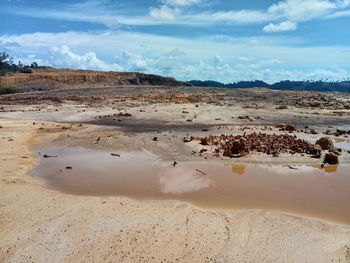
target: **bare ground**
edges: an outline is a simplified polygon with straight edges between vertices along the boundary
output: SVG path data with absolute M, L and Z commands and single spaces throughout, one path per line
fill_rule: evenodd
M 194 151 L 199 151 L 201 146 L 194 143 L 186 144 L 182 142 L 182 137 L 225 133 L 242 134 L 244 130 L 252 132 L 282 133 L 263 129 L 279 124 L 293 124 L 300 128 L 308 125 L 320 134 L 328 130 L 349 129 L 349 110 L 345 108 L 349 100 L 349 95 L 327 94 L 328 99 L 318 101 L 333 101 L 334 105 L 302 106 L 293 102 L 293 96 L 299 96 L 298 101 L 316 100 L 308 93 L 277 92 L 266 90 L 223 90 L 204 88 L 128 88 L 74 90 L 37 93 L 1 96 L 0 147 L 0 261 L 7 262 L 226 262 L 350 262 L 350 227 L 312 219 L 268 211 L 217 211 L 203 210 L 188 204 L 175 201 L 138 201 L 120 197 L 89 197 L 68 195 L 45 189 L 39 180 L 29 175 L 36 163 L 35 152 L 42 148 L 55 146 L 84 147 L 106 151 L 129 151 L 146 149 L 169 161 L 207 160 L 213 162 L 226 161 L 209 155 L 190 154 Z M 257 154 L 251 154 L 238 161 L 245 162 L 275 164 L 294 164 L 321 163 L 319 159 L 306 158 L 299 155 L 282 155 L 278 158 Z M 345 150 L 341 156 L 341 163 L 349 163 L 349 155 Z M 288 109 L 275 109 L 288 100 Z M 131 117 L 118 117 L 119 112 L 130 113 Z M 101 137 L 101 144 L 91 144 L 97 137 Z M 313 136 L 302 132 L 296 136 Z M 222 129 L 223 124 L 232 129 Z M 250 119 L 238 118 L 249 115 Z M 336 138 L 348 139 L 345 135 Z

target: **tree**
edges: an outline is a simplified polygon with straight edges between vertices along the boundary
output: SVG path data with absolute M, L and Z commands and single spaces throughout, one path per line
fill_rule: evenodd
M 38 68 L 39 67 L 37 63 L 38 62 L 33 62 L 30 67 L 33 68 Z
M 8 64 L 10 59 L 9 54 L 8 54 L 5 52 L 0 52 L 0 66 L 2 66 Z

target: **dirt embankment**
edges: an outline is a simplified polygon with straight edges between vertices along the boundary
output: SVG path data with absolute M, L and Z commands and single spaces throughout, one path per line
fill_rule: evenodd
M 29 73 L 27 74 L 23 73 L 9 74 L 0 78 L 0 88 L 21 88 L 37 90 L 46 90 L 55 87 L 63 87 L 75 85 L 84 87 L 97 85 L 153 85 L 176 86 L 190 86 L 190 84 L 179 81 L 173 78 L 134 72 L 108 72 L 84 70 L 56 69 L 49 68 L 47 69 L 33 69 L 33 73 Z

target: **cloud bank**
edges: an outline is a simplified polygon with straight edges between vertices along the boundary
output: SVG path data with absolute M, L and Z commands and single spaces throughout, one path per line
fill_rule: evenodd
M 197 39 L 185 39 L 119 31 L 120 32 L 106 32 L 97 34 L 77 32 L 55 33 L 41 33 L 0 36 L 0 46 L 7 44 L 7 49 L 23 62 L 28 63 L 35 61 L 42 65 L 49 65 L 61 68 L 71 68 L 124 71 L 137 71 L 175 77 L 181 80 L 199 79 L 203 80 L 210 79 L 228 82 L 259 79 L 269 82 L 273 82 L 286 79 L 295 80 L 311 79 L 316 80 L 321 79 L 340 80 L 350 77 L 348 61 L 350 60 L 350 47 L 333 46 L 325 47 L 313 47 L 285 46 L 292 40 L 281 38 L 223 38 L 219 36 Z

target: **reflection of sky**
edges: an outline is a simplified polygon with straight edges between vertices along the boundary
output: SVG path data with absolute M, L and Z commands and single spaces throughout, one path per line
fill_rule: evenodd
M 303 135 L 296 135 L 299 137 L 308 141 L 312 143 L 314 143 L 319 139 L 322 137 L 329 137 L 332 139 L 333 143 L 336 148 L 341 148 L 345 150 L 350 150 L 350 143 L 348 139 L 345 139 L 345 141 L 338 141 L 337 143 L 337 139 L 332 138 L 334 137 L 328 136 L 323 134 L 315 135 L 301 134 Z
M 162 193 L 169 194 L 179 194 L 198 191 L 202 189 L 210 186 L 213 182 L 208 176 L 201 174 L 192 169 L 188 168 L 171 168 L 166 170 L 164 173 L 159 175 L 159 180 L 161 187 Z
M 290 165 L 292 166 L 282 165 L 284 166 L 280 165 L 267 166 L 259 165 L 255 167 L 262 173 L 270 173 L 282 175 L 287 175 L 296 174 L 294 175 L 300 174 L 304 174 L 304 175 L 308 173 L 311 174 L 317 170 L 317 168 L 310 166 L 298 166 Z

